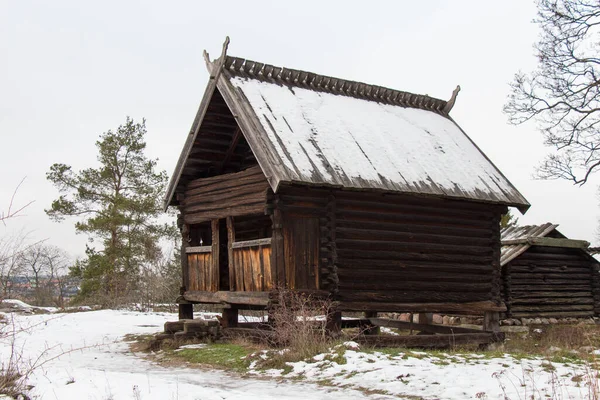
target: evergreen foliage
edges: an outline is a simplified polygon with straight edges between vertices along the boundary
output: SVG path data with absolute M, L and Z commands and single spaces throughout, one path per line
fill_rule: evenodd
M 60 195 L 45 212 L 52 220 L 61 221 L 68 217 L 78 217 L 75 227 L 77 232 L 89 235 L 90 243 L 99 240 L 103 249 L 87 246 L 85 259 L 78 261 L 71 270 L 71 274 L 82 277 L 81 297 L 104 295 L 98 299 L 103 302 L 116 301 L 136 289 L 139 272 L 144 264 L 154 262 L 162 257 L 160 242 L 162 238 L 174 236 L 175 228 L 171 225 L 158 222 L 162 212 L 161 198 L 167 183 L 166 171 L 156 172 L 157 161 L 149 159 L 143 154 L 146 147 L 144 138 L 146 131 L 145 120 L 138 124 L 127 116 L 126 122 L 114 131 L 110 130 L 102 134 L 96 143 L 99 166 L 75 172 L 69 165 L 59 163 L 52 165 L 46 177 L 59 189 Z

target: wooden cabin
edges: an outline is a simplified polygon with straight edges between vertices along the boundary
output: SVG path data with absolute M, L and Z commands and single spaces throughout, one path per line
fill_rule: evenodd
M 191 317 L 191 303 L 222 304 L 232 316 L 236 309 L 268 307 L 270 291 L 277 287 L 329 295 L 335 302 L 338 317 L 343 311 L 386 312 L 434 312 L 495 313 L 505 310 L 501 295 L 499 218 L 511 205 L 524 212 L 530 206 L 525 199 L 449 116 L 458 89 L 449 101 L 228 56 L 225 52 L 213 62 L 205 55 L 210 78 L 169 186 L 164 206 L 178 207 L 183 240 L 181 317 Z
M 598 316 L 600 309 L 600 295 L 599 262 L 586 251 L 589 245 L 586 241 L 569 239 L 559 232 L 556 224 L 547 223 L 542 225 L 521 226 L 505 228 L 501 233 L 502 247 L 501 262 L 504 285 L 504 298 L 507 308 L 507 318 L 535 318 L 539 317 L 554 318 L 577 317 L 577 318 Z

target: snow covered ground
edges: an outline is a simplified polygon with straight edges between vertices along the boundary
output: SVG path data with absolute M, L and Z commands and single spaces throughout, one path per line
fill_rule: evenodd
M 162 331 L 164 322 L 177 319 L 176 314 L 103 310 L 78 313 L 22 316 L 14 315 L 15 327 L 24 329 L 16 338 L 17 349 L 22 349 L 25 358 L 35 361 L 44 351 L 43 360 L 50 360 L 34 371 L 29 383 L 35 386 L 30 393 L 40 399 L 86 399 L 95 400 L 148 399 L 175 400 L 200 399 L 204 400 L 221 399 L 335 399 L 342 395 L 345 399 L 362 399 L 366 396 L 359 391 L 331 389 L 313 384 L 277 382 L 258 378 L 241 379 L 220 371 L 212 371 L 190 368 L 168 368 L 159 366 L 129 351 L 129 346 L 121 340 L 125 334 L 146 334 Z M 2 340 L 0 347 L 0 360 L 8 360 L 10 353 L 9 340 Z M 74 349 L 81 349 L 65 354 L 55 359 L 51 358 Z
M 175 314 L 104 310 L 79 313 L 35 315 L 7 315 L 22 332 L 16 333 L 16 344 L 27 359 L 45 361 L 31 376 L 32 394 L 40 399 L 85 399 L 104 400 L 136 399 L 354 399 L 422 398 L 427 399 L 466 399 L 471 398 L 504 399 L 504 390 L 510 399 L 523 399 L 532 394 L 537 398 L 579 399 L 587 398 L 590 369 L 582 365 L 549 364 L 545 359 L 517 360 L 510 356 L 488 359 L 478 354 L 454 354 L 411 352 L 390 355 L 378 352 L 364 352 L 347 342 L 347 349 L 334 349 L 330 355 L 323 354 L 308 362 L 293 363 L 290 373 L 279 370 L 260 371 L 254 367 L 246 378 L 220 371 L 192 368 L 160 366 L 138 354 L 132 354 L 122 337 L 127 334 L 147 334 L 161 331 L 165 321 L 177 319 Z M 3 339 L 0 345 L 0 360 L 6 362 L 10 354 L 10 340 Z M 336 362 L 335 354 L 344 354 L 344 362 Z

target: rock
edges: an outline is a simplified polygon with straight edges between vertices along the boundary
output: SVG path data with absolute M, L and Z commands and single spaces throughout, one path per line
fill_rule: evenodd
M 206 332 L 208 329 L 207 321 L 199 320 L 189 320 L 184 323 L 184 332 Z
M 549 318 L 549 323 L 553 324 L 557 324 L 558 322 L 559 321 L 555 318 Z
M 444 325 L 448 325 L 450 324 L 449 319 L 450 321 L 450 317 L 446 315 L 444 316 L 443 317 L 443 323 Z
M 174 338 L 174 334 L 168 333 L 160 333 L 155 336 L 156 339 L 159 340 L 173 339 Z
M 408 313 L 401 313 L 399 317 L 400 321 L 409 322 L 410 320 L 410 314 Z
M 549 320 L 546 318 L 542 318 L 541 320 L 542 324 L 547 325 L 549 324 Z
M 514 324 L 514 322 L 510 319 L 506 319 L 508 320 L 503 320 L 501 321 L 501 325 L 506 326 L 513 326 Z
M 503 326 L 499 328 L 501 332 L 512 333 L 525 333 L 529 332 L 529 328 L 526 326 Z
M 554 346 L 551 346 L 548 350 L 548 352 L 553 353 L 559 352 L 563 350 L 562 349 L 558 347 Z
M 502 342 L 493 342 L 495 343 L 490 343 L 484 346 L 485 350 L 490 351 L 503 351 L 504 349 L 504 343 Z
M 522 322 L 518 319 L 513 319 L 515 327 L 516 326 L 521 326 L 522 324 Z
M 436 324 L 443 324 L 443 316 L 439 314 L 433 314 L 433 323 Z
M 174 334 L 174 338 L 177 339 L 181 340 L 184 339 L 194 339 L 198 338 L 198 334 L 194 332 L 187 332 L 179 331 Z
M 178 321 L 171 321 L 165 322 L 164 327 L 164 332 L 167 333 L 174 333 L 179 332 L 184 330 L 184 324 L 185 320 L 180 320 Z
M 210 335 L 215 338 L 218 338 L 219 336 L 219 326 L 212 326 L 214 327 L 209 327 L 208 330 L 209 335 Z

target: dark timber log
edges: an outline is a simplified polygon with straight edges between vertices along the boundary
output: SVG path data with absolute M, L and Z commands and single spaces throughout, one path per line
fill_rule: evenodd
M 267 306 L 269 303 L 269 292 L 236 292 L 222 291 L 216 292 L 194 291 L 189 291 L 184 294 L 184 298 L 188 301 L 192 302 L 213 304 L 226 303 L 244 305 Z
M 581 318 L 594 317 L 594 311 L 562 311 L 542 312 L 532 311 L 534 312 L 527 311 L 529 312 L 513 312 L 513 316 L 519 318 Z
M 404 330 L 412 329 L 418 331 L 433 333 L 447 334 L 464 333 L 481 333 L 481 330 L 467 328 L 433 324 L 429 323 L 426 324 L 394 320 L 379 318 L 369 318 L 371 324 L 381 327 L 396 328 Z
M 438 287 L 437 289 L 428 291 L 416 289 L 414 290 L 407 290 L 387 291 L 382 293 L 370 291 L 345 290 L 341 287 L 336 298 L 341 301 L 358 302 L 394 303 L 403 302 L 423 303 L 432 302 L 447 302 L 464 303 L 474 301 L 485 301 L 490 299 L 489 289 L 480 293 L 453 291 L 455 292 L 445 291 L 445 287 Z M 404 285 L 401 283 L 396 284 L 400 287 Z
M 491 301 L 479 301 L 481 302 L 459 303 L 387 303 L 365 302 L 341 302 L 337 305 L 337 309 L 341 311 L 358 311 L 405 312 L 450 312 L 469 314 L 481 314 L 486 311 L 497 311 L 501 312 L 506 311 L 506 307 L 502 305 L 500 307 Z
M 265 177 L 259 167 L 256 166 L 240 172 L 207 178 L 198 179 L 189 183 L 182 206 L 184 211 L 184 220 L 188 223 L 198 223 L 212 219 L 262 213 L 265 207 L 267 190 L 269 186 Z
M 362 344 L 375 347 L 412 347 L 435 348 L 445 348 L 468 344 L 488 344 L 494 342 L 503 340 L 504 335 L 500 333 L 467 333 L 447 334 L 425 335 L 393 336 L 375 335 L 361 336 L 356 340 Z

